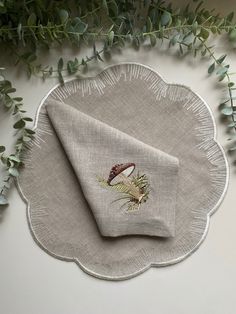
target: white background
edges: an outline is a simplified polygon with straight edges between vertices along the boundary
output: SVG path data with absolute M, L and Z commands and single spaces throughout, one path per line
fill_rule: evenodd
M 208 236 L 197 252 L 187 259 L 179 264 L 164 268 L 153 268 L 141 275 L 128 281 L 118 282 L 109 282 L 96 279 L 84 273 L 76 264 L 58 260 L 48 255 L 36 245 L 29 231 L 26 216 L 26 207 L 15 188 L 10 192 L 10 204 L 2 214 L 0 222 L 0 314 L 68 314 L 72 313 L 89 314 L 116 314 L 120 313 L 125 314 L 139 313 L 152 314 L 156 313 L 163 314 L 234 314 L 236 310 L 235 284 L 236 280 L 236 205 L 235 191 L 236 187 L 236 166 L 232 166 L 232 162 L 230 158 L 231 174 L 229 187 L 224 201 L 217 212 L 212 217 Z M 176 56 L 175 51 L 166 51 L 162 48 L 152 49 L 145 48 L 138 52 L 128 48 L 121 53 L 114 54 L 110 64 L 122 61 L 133 61 L 142 63 L 151 67 L 160 73 L 166 81 L 185 84 L 189 86 L 206 100 L 212 109 L 217 122 L 218 139 L 225 148 L 227 147 L 227 137 L 225 125 L 221 123 L 219 117 L 218 104 L 222 97 L 222 85 L 216 84 L 215 75 L 208 79 L 207 70 L 209 61 L 190 58 L 182 59 Z M 24 97 L 25 105 L 30 115 L 34 116 L 37 108 L 44 95 L 56 84 L 56 80 L 51 79 L 44 83 L 38 78 L 27 79 L 24 74 L 9 66 L 9 58 L 5 55 L 0 62 L 8 67 L 7 75 L 17 88 L 17 94 Z M 8 114 L 0 111 L 0 143 L 8 146 L 13 143 L 11 122 L 7 118 Z M 233 71 L 236 67 L 235 52 L 233 46 L 228 46 L 223 38 L 218 44 L 217 52 L 219 56 L 226 52 Z M 209 8 L 215 7 L 223 13 L 236 9 L 236 1 L 207 1 Z M 106 64 L 93 65 L 89 74 L 99 72 Z M 54 54 L 48 62 L 54 62 L 60 54 Z

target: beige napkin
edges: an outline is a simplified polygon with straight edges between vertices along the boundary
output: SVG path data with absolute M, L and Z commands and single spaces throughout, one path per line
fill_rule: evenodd
M 174 236 L 175 226 L 175 212 L 178 175 L 178 159 L 154 148 L 63 103 L 53 101 L 47 104 L 47 112 L 64 150 L 75 172 L 82 189 L 84 197 L 92 211 L 102 235 L 107 236 L 117 236 L 133 234 L 140 234 L 165 237 Z M 109 175 L 117 164 L 117 174 L 109 185 L 108 181 Z M 136 178 L 141 181 L 140 186 L 134 182 Z

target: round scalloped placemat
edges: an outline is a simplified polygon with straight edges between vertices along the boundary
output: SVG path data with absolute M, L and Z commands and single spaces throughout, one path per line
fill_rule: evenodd
M 36 137 L 25 156 L 25 166 L 18 181 L 18 187 L 22 197 L 27 203 L 27 212 L 30 229 L 35 240 L 44 250 L 56 258 L 75 262 L 86 272 L 102 279 L 117 280 L 128 279 L 146 270 L 152 266 L 164 266 L 179 262 L 195 251 L 206 237 L 211 215 L 219 205 L 225 194 L 228 182 L 228 165 L 223 150 L 216 139 L 216 129 L 213 116 L 207 104 L 189 88 L 178 84 L 167 84 L 158 74 L 148 67 L 134 63 L 126 63 L 108 67 L 95 77 L 79 79 L 66 82 L 64 86 L 55 86 L 43 100 L 37 112 L 35 125 Z M 45 104 L 55 100 L 60 101 L 143 142 L 178 158 L 180 163 L 175 227 L 176 233 L 174 237 L 168 238 L 141 236 L 127 236 L 116 238 L 107 238 L 100 235 L 93 217 L 84 197 L 78 181 L 47 115 Z

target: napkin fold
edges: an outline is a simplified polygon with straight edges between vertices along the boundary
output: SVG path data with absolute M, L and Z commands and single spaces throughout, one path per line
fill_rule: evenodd
M 175 233 L 175 212 L 178 181 L 178 174 L 179 162 L 177 158 L 144 143 L 64 103 L 52 100 L 46 104 L 47 113 L 64 150 L 73 168 L 84 196 L 93 214 L 100 232 L 104 236 L 114 237 L 128 235 L 144 235 L 166 237 L 173 237 Z

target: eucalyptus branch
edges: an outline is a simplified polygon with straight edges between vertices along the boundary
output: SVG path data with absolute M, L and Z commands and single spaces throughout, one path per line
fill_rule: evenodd
M 233 91 L 236 90 L 235 85 L 235 83 L 231 80 L 230 76 L 233 75 L 228 72 L 230 67 L 229 65 L 225 65 L 223 62 L 225 61 L 226 55 L 224 55 L 217 59 L 214 54 L 210 47 L 209 47 L 203 42 L 204 47 L 205 47 L 208 52 L 210 57 L 212 58 L 214 62 L 212 63 L 208 69 L 209 74 L 213 73 L 216 69 L 215 68 L 217 64 L 219 70 L 215 73 L 219 76 L 219 80 L 222 81 L 226 78 L 227 82 L 228 95 L 228 99 L 219 105 L 223 106 L 223 108 L 221 108 L 221 114 L 232 120 L 232 122 L 228 124 L 228 128 L 232 129 L 234 130 L 233 143 L 228 150 L 232 151 L 236 150 L 236 145 L 235 141 L 236 137 L 236 121 L 235 117 L 236 113 L 236 108 L 234 105 L 234 101 L 235 97 L 233 95 Z M 233 138 L 229 138 L 230 141 Z M 229 106 L 227 105 L 229 102 Z
M 75 75 L 83 69 L 87 68 L 88 64 L 93 60 L 103 61 L 103 55 L 111 53 L 113 47 L 123 47 L 127 43 L 131 43 L 137 50 L 142 44 L 150 43 L 152 47 L 166 39 L 169 43 L 169 47 L 177 45 L 180 53 L 184 55 L 191 52 L 195 57 L 209 55 L 213 62 L 208 69 L 209 74 L 215 72 L 219 81 L 227 81 L 228 98 L 221 105 L 221 112 L 227 119 L 231 119 L 228 128 L 236 133 L 236 108 L 234 104 L 235 97 L 234 92 L 236 88 L 231 78 L 234 72 L 229 72 L 230 65 L 225 63 L 226 55 L 217 58 L 213 48 L 208 45 L 209 35 L 216 35 L 227 34 L 230 41 L 236 42 L 236 25 L 233 19 L 233 12 L 223 17 L 203 7 L 203 1 L 196 1 L 196 7 L 192 10 L 188 4 L 183 10 L 173 9 L 172 5 L 160 0 L 144 1 L 137 2 L 131 0 L 123 1 L 116 0 L 90 1 L 75 0 L 67 1 L 62 0 L 52 1 L 36 1 L 29 0 L 22 2 L 11 0 L 11 5 L 6 1 L 2 1 L 0 8 L 0 48 L 9 48 L 16 57 L 16 62 L 22 62 L 26 67 L 29 77 L 33 74 L 44 78 L 57 76 L 63 85 L 65 75 Z M 26 116 L 21 97 L 10 97 L 16 91 L 0 72 L 0 101 L 6 109 L 17 118 L 13 127 L 17 132 L 18 137 L 15 146 L 15 151 L 7 156 L 4 146 L 0 146 L 0 157 L 7 174 L 0 189 L 0 205 L 7 204 L 7 193 L 14 178 L 19 175 L 19 170 L 22 165 L 22 154 L 34 136 L 34 132 L 25 125 L 31 118 Z M 90 57 L 86 56 L 65 61 L 64 57 L 60 57 L 56 67 L 42 65 L 37 62 L 41 47 L 51 49 L 52 45 L 61 45 L 68 42 L 73 47 L 78 47 L 82 44 L 93 45 L 93 53 Z M 230 150 L 236 150 L 235 138 L 234 134 Z M 103 47 L 97 51 L 96 45 L 98 41 L 103 43 Z M 144 14 L 140 9 L 144 9 Z
M 3 181 L 3 184 L 0 188 L 0 205 L 4 205 L 8 204 L 7 197 L 7 193 L 9 189 L 14 178 L 18 176 L 20 167 L 23 165 L 22 159 L 22 154 L 25 149 L 27 149 L 27 144 L 33 139 L 34 135 L 34 131 L 27 127 L 26 123 L 34 120 L 24 114 L 27 112 L 23 109 L 22 98 L 20 97 L 11 97 L 10 94 L 15 93 L 16 90 L 12 86 L 10 82 L 4 78 L 3 73 L 1 73 L 0 88 L 0 100 L 5 109 L 17 118 L 15 123 L 14 123 L 13 127 L 17 132 L 19 134 L 14 147 L 15 151 L 9 155 L 5 154 L 6 146 L 0 146 L 0 158 L 3 165 L 6 171 L 6 175 Z

